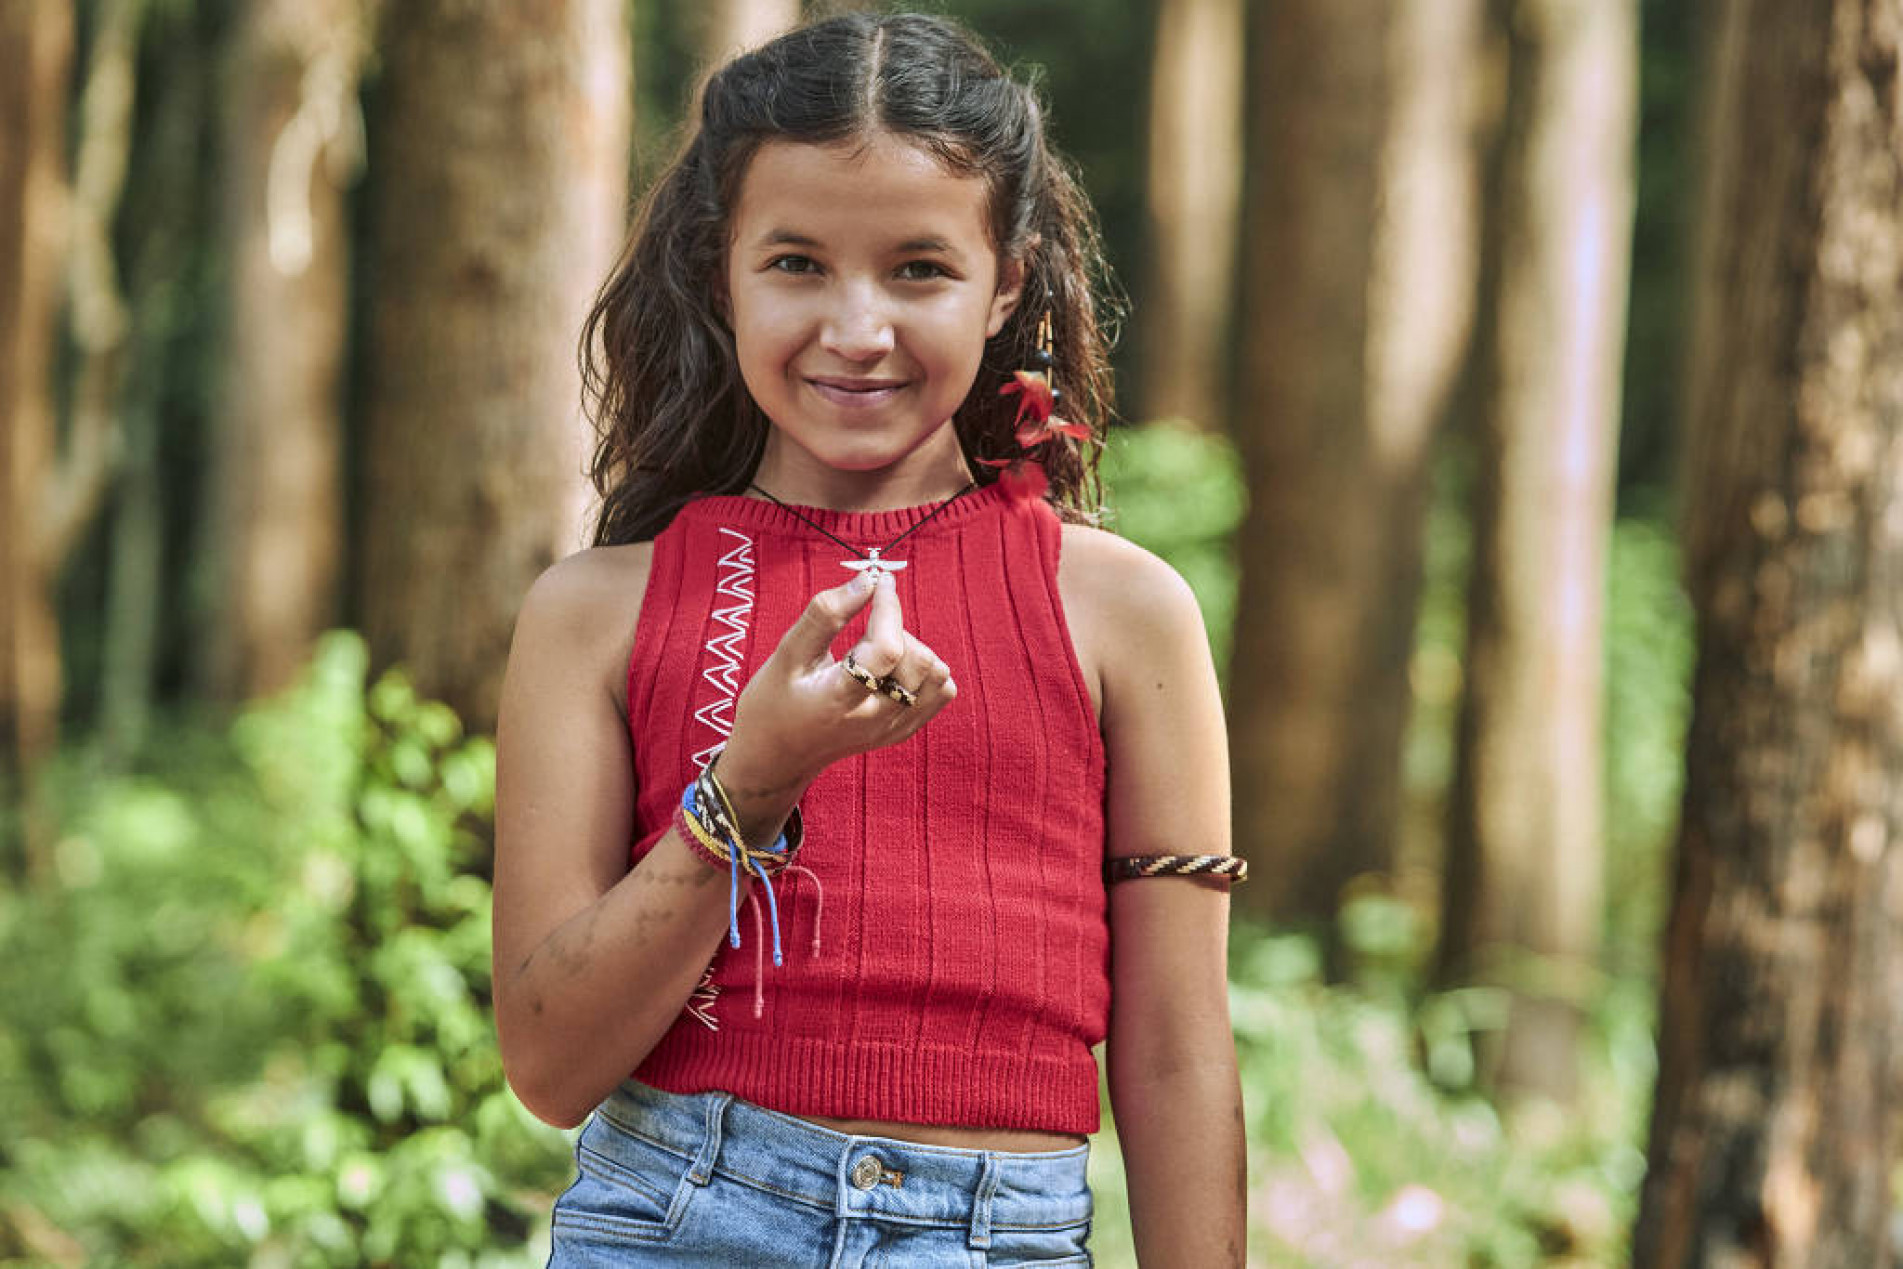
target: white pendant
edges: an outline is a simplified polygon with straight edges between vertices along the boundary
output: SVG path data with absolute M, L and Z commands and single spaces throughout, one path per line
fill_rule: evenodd
M 871 548 L 865 558 L 845 561 L 841 561 L 842 566 L 857 572 L 870 572 L 875 580 L 882 574 L 894 573 L 907 567 L 907 560 L 892 561 L 881 559 L 880 548 Z

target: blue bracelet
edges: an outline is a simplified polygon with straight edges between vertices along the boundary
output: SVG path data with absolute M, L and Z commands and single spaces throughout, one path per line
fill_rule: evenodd
M 685 788 L 681 803 L 683 812 L 723 844 L 728 859 L 730 878 L 729 901 L 729 943 L 736 949 L 742 945 L 738 922 L 738 886 L 746 848 L 723 809 L 710 814 L 702 810 L 698 794 L 703 781 L 709 779 L 710 763 L 700 776 Z M 784 965 L 776 898 L 769 875 L 760 866 L 747 861 L 747 871 L 758 878 L 766 892 L 773 940 L 773 959 L 776 967 Z M 790 855 L 803 835 L 796 806 L 770 850 L 774 854 Z

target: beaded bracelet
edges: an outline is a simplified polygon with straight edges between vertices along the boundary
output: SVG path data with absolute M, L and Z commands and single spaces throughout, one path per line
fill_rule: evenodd
M 1165 876 L 1227 876 L 1237 885 L 1248 878 L 1247 860 L 1231 855 L 1194 855 L 1156 854 L 1113 858 L 1105 861 L 1104 876 L 1107 884 L 1126 880 Z

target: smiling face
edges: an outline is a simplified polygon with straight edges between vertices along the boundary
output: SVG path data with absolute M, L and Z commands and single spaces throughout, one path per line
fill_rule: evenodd
M 972 386 L 986 339 L 1000 330 L 1018 300 L 1018 269 L 1000 261 L 988 230 L 989 190 L 983 179 L 954 175 L 919 147 L 882 132 L 862 142 L 826 146 L 780 141 L 765 143 L 750 161 L 733 214 L 726 272 L 728 306 L 742 379 L 773 425 L 755 481 L 783 499 L 825 506 L 906 505 L 946 496 L 969 479 L 950 420 Z

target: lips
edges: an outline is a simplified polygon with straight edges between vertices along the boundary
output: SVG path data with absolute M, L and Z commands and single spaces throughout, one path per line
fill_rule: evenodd
M 889 401 L 907 386 L 906 381 L 891 379 L 857 379 L 841 377 L 816 377 L 805 380 L 814 392 L 832 404 L 847 408 L 869 408 Z

